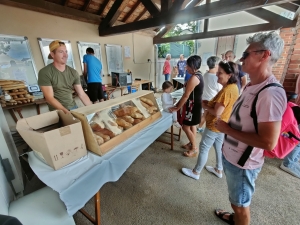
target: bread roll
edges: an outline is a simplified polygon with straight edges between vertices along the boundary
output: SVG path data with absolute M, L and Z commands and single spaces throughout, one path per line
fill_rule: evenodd
M 149 105 L 142 101 L 141 102 L 142 106 L 144 106 L 147 110 L 150 106 Z
M 133 125 L 135 125 L 143 121 L 141 120 L 143 119 L 134 119 L 134 121 Z
M 140 119 L 144 116 L 142 114 L 136 113 L 132 113 L 130 116 L 135 119 Z
M 138 109 L 135 107 L 130 106 L 126 106 L 126 107 L 121 108 L 114 111 L 114 114 L 118 117 L 122 117 L 127 115 L 131 115 L 129 114 L 136 112 Z
M 140 100 L 145 103 L 151 106 L 154 106 L 154 104 L 151 100 L 144 97 L 141 97 Z
M 106 135 L 101 132 L 96 131 L 96 132 L 93 133 L 103 138 L 104 142 L 106 142 L 110 140 L 110 136 Z
M 134 121 L 134 119 L 130 116 L 124 116 L 120 118 L 124 120 L 127 122 L 132 124 Z
M 93 134 L 94 138 L 96 139 L 97 143 L 99 146 L 104 143 L 104 139 L 100 136 L 99 136 L 94 133 Z

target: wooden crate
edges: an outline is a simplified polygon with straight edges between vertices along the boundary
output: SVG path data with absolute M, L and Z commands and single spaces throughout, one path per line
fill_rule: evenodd
M 74 117 L 78 119 L 82 122 L 83 130 L 87 149 L 99 155 L 103 155 L 108 152 L 113 148 L 144 128 L 151 124 L 162 116 L 153 93 L 152 91 L 146 91 L 142 90 L 144 91 L 139 91 L 135 93 L 119 97 L 108 101 L 102 102 L 88 106 L 82 107 L 71 111 Z M 93 114 L 93 113 L 112 108 L 113 107 L 139 98 L 144 97 L 150 99 L 158 109 L 158 112 L 150 116 L 141 122 L 126 130 L 125 131 L 99 146 L 94 137 L 92 129 L 89 124 L 89 115 Z

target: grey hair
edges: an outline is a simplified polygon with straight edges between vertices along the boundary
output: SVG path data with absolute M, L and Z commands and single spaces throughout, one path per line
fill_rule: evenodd
M 235 53 L 233 52 L 235 51 L 229 50 L 227 51 L 226 51 L 225 55 L 228 53 L 232 53 L 234 57 L 236 57 Z
M 248 37 L 246 41 L 247 41 L 247 44 L 255 44 L 259 46 L 259 49 L 256 50 L 264 50 L 262 49 L 269 50 L 271 53 L 271 57 L 270 62 L 271 64 L 275 64 L 280 57 L 283 51 L 284 47 L 284 41 L 276 31 L 272 31 L 267 33 L 263 32 L 257 33 L 252 36 Z
M 207 59 L 207 64 L 209 68 L 210 69 L 211 69 L 215 68 L 216 64 L 217 66 L 221 60 L 219 57 L 215 56 L 212 56 Z
M 172 56 L 171 55 L 171 54 L 166 54 L 166 59 Z

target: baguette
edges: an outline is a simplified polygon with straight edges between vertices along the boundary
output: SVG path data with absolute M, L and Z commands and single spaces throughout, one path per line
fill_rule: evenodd
M 141 120 L 143 119 L 134 119 L 134 121 L 133 125 L 135 125 L 143 121 Z
M 144 116 L 142 114 L 138 113 L 132 113 L 130 116 L 135 119 L 140 119 Z
M 117 117 L 121 117 L 132 114 L 133 113 L 139 110 L 138 109 L 137 107 L 127 106 L 122 108 L 121 108 L 114 111 L 114 113 Z
M 140 100 L 145 103 L 151 106 L 154 106 L 154 104 L 151 100 L 144 97 L 141 97 Z
M 130 116 L 124 116 L 120 118 L 124 120 L 127 122 L 132 124 L 134 121 L 134 119 Z
M 103 138 L 104 142 L 106 142 L 110 140 L 110 137 L 109 136 L 104 134 L 101 132 L 96 131 L 96 132 L 93 133 Z
M 150 106 L 144 102 L 142 101 L 141 100 L 142 107 L 143 105 L 146 109 L 150 108 Z
M 21 92 L 17 91 L 19 92 L 11 92 L 8 94 L 12 96 L 17 95 L 24 95 L 25 93 L 25 95 L 29 93 L 26 91 Z

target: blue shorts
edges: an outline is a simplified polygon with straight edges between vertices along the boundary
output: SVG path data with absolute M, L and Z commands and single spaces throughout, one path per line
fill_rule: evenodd
M 249 206 L 251 202 L 252 196 L 254 194 L 255 188 L 255 180 L 257 179 L 258 175 L 261 170 L 261 167 L 256 169 L 251 170 L 249 169 L 242 169 L 238 167 L 235 166 L 226 160 L 224 156 L 223 157 L 223 166 L 226 177 L 228 187 L 229 197 L 229 201 L 234 205 L 238 207 L 247 207 Z

